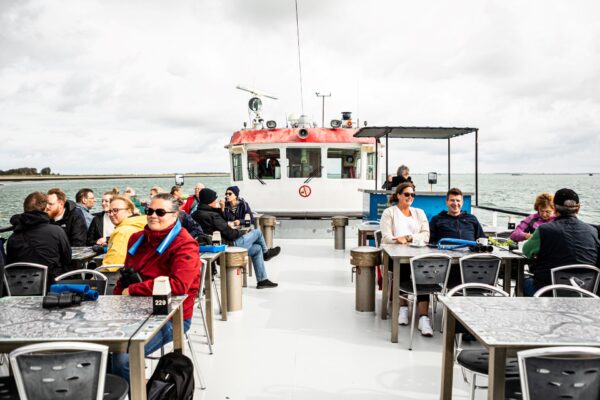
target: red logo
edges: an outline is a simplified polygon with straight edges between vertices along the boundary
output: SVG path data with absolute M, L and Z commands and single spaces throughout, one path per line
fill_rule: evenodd
M 300 196 L 305 198 L 310 196 L 311 195 L 312 189 L 307 185 L 302 185 L 299 189 L 298 191 L 300 195 Z

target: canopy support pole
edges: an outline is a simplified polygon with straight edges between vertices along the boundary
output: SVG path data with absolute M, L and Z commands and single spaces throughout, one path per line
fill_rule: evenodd
M 475 132 L 475 206 L 479 206 L 478 201 L 478 129 L 476 129 Z
M 378 153 L 378 147 L 379 139 L 377 138 L 375 138 L 375 152 L 374 156 L 375 166 L 375 186 L 374 190 L 377 190 L 378 188 L 378 164 L 379 160 Z
M 447 171 L 448 169 L 448 192 L 451 188 L 451 141 L 450 143 L 451 139 L 449 137 L 448 139 L 448 155 L 447 153 L 448 166 Z
M 385 180 L 387 181 L 389 173 L 388 171 L 389 167 L 389 160 L 388 162 L 389 150 L 388 142 L 389 136 L 389 132 L 386 132 L 385 151 L 386 149 L 386 169 Z

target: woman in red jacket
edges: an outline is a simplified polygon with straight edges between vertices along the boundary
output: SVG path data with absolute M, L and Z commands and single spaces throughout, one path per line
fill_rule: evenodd
M 198 244 L 180 224 L 177 216 L 178 208 L 178 200 L 166 193 L 161 193 L 153 197 L 150 206 L 146 208 L 146 212 L 148 223 L 143 231 L 133 234 L 129 241 L 125 266 L 133 268 L 139 275 L 142 281 L 128 284 L 120 278 L 113 292 L 115 295 L 152 296 L 154 278 L 168 275 L 171 287 L 172 295 L 179 295 L 188 294 L 183 306 L 184 331 L 188 331 L 191 325 L 194 306 L 194 300 L 198 294 L 200 273 L 202 265 L 199 257 Z M 172 323 L 170 320 L 145 346 L 145 355 L 151 354 L 164 345 L 172 341 Z M 113 373 L 129 380 L 129 358 L 127 353 L 113 353 Z

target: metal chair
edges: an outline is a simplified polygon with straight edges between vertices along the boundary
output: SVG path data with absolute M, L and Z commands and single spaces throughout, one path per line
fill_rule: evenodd
M 544 287 L 540 289 L 534 293 L 533 297 L 539 297 L 548 292 L 549 291 L 553 291 L 553 297 L 561 297 L 558 293 L 565 292 L 570 292 L 574 294 L 579 294 L 580 297 L 589 297 L 598 299 L 599 297 L 593 293 L 581 288 L 577 286 L 558 284 L 553 285 L 549 285 Z
M 95 290 L 101 295 L 105 295 L 108 281 L 108 279 L 105 275 L 100 272 L 93 270 L 81 269 L 68 272 L 57 277 L 55 279 L 56 282 L 60 282 L 64 284 L 83 284 L 88 285 L 90 289 Z M 90 275 L 93 277 L 90 279 L 85 279 L 86 275 Z
M 205 262 L 201 269 L 200 276 L 200 285 L 198 293 L 198 306 L 197 306 L 200 311 L 202 319 L 204 331 L 206 337 L 209 350 L 209 354 L 213 355 L 213 351 L 211 341 L 208 330 L 204 308 L 206 307 L 204 286 L 205 282 L 206 269 L 208 266 Z
M 22 262 L 17 262 L 5 266 L 4 279 L 4 283 L 7 296 L 37 296 L 46 294 L 47 278 L 48 267 L 39 264 Z
M 476 389 L 486 389 L 487 386 L 477 385 L 477 376 L 487 376 L 489 372 L 489 352 L 485 349 L 481 348 L 477 349 L 460 349 L 461 335 L 465 332 L 465 328 L 461 325 L 457 323 L 456 329 L 458 340 L 457 340 L 459 349 L 457 353 L 455 361 L 462 368 L 464 382 L 470 385 L 470 400 L 474 399 Z M 509 294 L 497 287 L 485 284 L 473 283 L 467 283 L 455 287 L 446 294 L 452 296 L 459 294 L 466 296 L 472 295 L 479 296 L 485 295 L 509 297 Z M 518 367 L 516 358 L 508 359 L 505 366 L 505 378 L 511 378 L 518 377 Z M 510 392 L 515 392 L 514 387 Z M 470 373 L 470 379 L 466 376 Z
M 600 269 L 592 265 L 580 264 L 576 264 L 572 265 L 557 267 L 551 269 L 551 280 L 552 284 L 558 284 L 573 285 L 573 283 L 589 292 L 596 293 L 597 291 L 600 278 Z M 573 296 L 573 292 L 566 292 L 560 297 L 569 297 Z
M 18 392 L 21 400 L 31 399 L 64 400 L 94 399 L 99 400 L 121 400 L 127 396 L 129 386 L 126 381 L 119 377 L 105 373 L 108 353 L 108 346 L 79 342 L 50 342 L 25 346 L 10 352 L 10 359 Z
M 462 257 L 459 260 L 459 266 L 461 277 L 461 281 L 463 284 L 468 283 L 477 283 L 495 286 L 497 283 L 500 267 L 502 259 L 496 256 L 489 254 L 475 254 Z
M 120 269 L 125 266 L 122 264 L 108 264 L 95 268 L 95 270 L 101 273 L 107 277 L 107 282 L 105 292 L 106 295 L 112 295 L 115 287 L 117 283 L 120 278 Z
M 400 293 L 405 293 L 406 297 L 400 294 L 400 297 L 413 302 L 412 313 L 410 340 L 408 349 L 412 351 L 412 344 L 416 319 L 417 303 L 417 295 L 429 295 L 430 299 L 433 294 L 444 292 L 446 288 L 452 258 L 444 254 L 433 253 L 425 255 L 414 257 L 410 259 L 410 267 L 412 276 L 410 285 L 405 281 L 400 283 Z M 433 309 L 433 316 L 432 321 L 435 321 L 435 309 Z M 410 300 L 409 295 L 415 297 Z
M 518 358 L 522 391 L 524 400 L 537 399 L 563 399 L 598 400 L 600 391 L 600 349 L 584 347 L 553 347 L 551 348 L 541 348 L 522 351 L 517 353 Z

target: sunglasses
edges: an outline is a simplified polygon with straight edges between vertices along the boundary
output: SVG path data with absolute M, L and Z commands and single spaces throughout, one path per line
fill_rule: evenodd
M 150 216 L 154 214 L 155 212 L 158 217 L 163 217 L 167 214 L 171 213 L 175 213 L 175 211 L 167 211 L 164 209 L 160 208 L 158 209 L 146 208 L 145 213 L 145 215 Z
M 226 191 L 225 196 L 231 196 L 234 194 L 231 192 L 227 192 Z
M 415 197 L 415 193 L 408 192 L 405 192 L 401 193 L 401 194 L 408 198 L 409 197 L 413 197 L 413 198 Z

